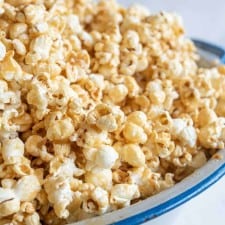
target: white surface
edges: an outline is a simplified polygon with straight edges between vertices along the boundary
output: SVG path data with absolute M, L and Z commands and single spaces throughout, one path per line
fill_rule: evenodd
M 119 1 L 127 5 L 136 2 L 146 5 L 152 12 L 165 11 L 177 12 L 183 17 L 184 23 L 188 36 L 207 40 L 225 47 L 225 0 L 152 0 L 140 0 L 138 1 L 126 0 Z M 145 223 L 145 225 L 213 225 L 211 224 L 220 225 L 225 225 L 225 177 L 201 194 L 185 204 L 181 207 L 166 214 L 159 219 L 156 219 L 151 222 Z
M 151 221 L 142 225 L 214 225 L 212 224 L 219 225 L 225 225 L 225 196 L 224 192 L 225 184 L 225 178 L 222 179 L 205 191 L 196 197 L 186 203 L 180 207 L 156 219 Z

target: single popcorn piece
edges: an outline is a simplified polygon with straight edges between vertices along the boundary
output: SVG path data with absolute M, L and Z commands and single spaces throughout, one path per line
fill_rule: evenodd
M 224 140 L 225 136 L 224 135 L 225 129 L 224 122 L 224 118 L 218 118 L 216 121 L 201 128 L 199 131 L 198 137 L 201 144 L 204 148 L 209 149 L 220 149 L 224 148 Z
M 142 144 L 146 142 L 147 140 L 147 136 L 143 129 L 139 126 L 134 123 L 130 122 L 127 122 L 125 125 L 123 132 L 124 137 L 129 141 L 132 143 L 140 143 Z
M 28 4 L 26 8 L 25 6 L 24 12 L 26 19 L 27 22 L 30 23 L 35 24 L 43 20 L 45 15 L 45 9 L 43 5 L 39 5 L 31 4 L 29 6 Z
M 141 167 L 145 165 L 145 156 L 143 152 L 139 146 L 139 145 L 132 144 L 128 144 L 123 147 L 122 146 L 121 152 L 121 156 L 124 161 L 135 167 Z
M 41 35 L 33 40 L 30 45 L 30 52 L 37 55 L 37 60 L 46 60 L 49 56 L 52 43 L 52 39 L 49 36 L 45 35 Z
M 22 22 L 17 22 L 19 23 L 15 23 L 11 24 L 9 31 L 9 34 L 12 39 L 12 40 L 17 38 L 21 38 L 21 36 L 25 35 L 27 31 L 28 26 L 27 24 Z
M 79 19 L 76 15 L 72 14 L 74 15 L 69 15 L 68 18 L 68 25 L 72 32 L 77 34 L 81 33 L 82 29 L 81 25 L 80 24 Z
M 164 91 L 163 92 L 161 81 L 157 80 L 156 81 L 152 81 L 147 84 L 146 90 L 149 95 L 150 99 L 153 103 L 154 104 L 162 104 L 165 100 L 166 97 Z
M 0 188 L 0 219 L 18 212 L 20 209 L 20 201 L 17 197 L 16 194 L 13 189 Z
M 8 51 L 5 56 L 4 60 L 0 61 L 1 70 L 0 73 L 0 77 L 4 78 L 5 80 L 9 81 L 14 80 L 12 79 L 18 80 L 20 79 L 22 75 L 22 71 L 21 67 L 13 57 L 14 53 L 13 51 Z
M 14 138 L 16 139 L 7 140 L 3 140 L 2 149 L 2 156 L 4 160 L 5 164 L 14 164 L 20 162 L 24 154 L 24 143 L 18 138 Z
M 1 203 L 0 204 L 0 219 L 13 214 L 19 212 L 20 208 L 20 202 L 16 197 L 15 199 L 11 199 L 5 202 Z
M 194 144 L 195 146 L 197 140 L 197 136 L 196 131 L 194 127 L 190 126 L 187 125 L 187 121 L 186 121 L 182 119 L 173 119 L 172 132 L 173 135 L 178 139 L 185 145 L 188 145 L 190 147 L 194 147 Z
M 113 147 L 104 145 L 106 146 L 103 146 L 99 149 L 97 151 L 95 155 L 95 162 L 100 168 L 111 169 L 115 163 L 115 162 L 118 158 L 118 154 Z
M 113 131 L 117 130 L 118 127 L 117 124 L 115 117 L 113 115 L 107 114 L 109 115 L 101 116 L 96 122 L 96 124 L 100 129 L 105 130 L 109 132 L 113 132 Z
M 184 130 L 187 125 L 187 122 L 183 119 L 173 119 L 172 124 L 172 126 L 171 131 L 172 135 L 177 136 L 179 136 L 182 131 Z
M 138 189 L 138 186 L 133 184 L 118 184 L 114 186 L 113 186 L 111 191 L 110 200 L 111 203 L 116 205 L 119 206 L 126 206 L 130 205 L 130 201 L 134 199 L 139 197 L 140 195 L 140 193 Z
M 110 89 L 108 95 L 109 93 L 109 96 L 112 100 L 114 103 L 118 103 L 124 100 L 126 97 L 128 93 L 128 88 L 127 90 L 126 86 L 121 84 L 122 85 L 118 85 Z
M 26 216 L 25 221 L 25 225 L 41 225 L 40 221 L 40 217 L 39 217 L 38 213 L 34 213 L 31 215 Z
M 41 187 L 40 183 L 38 179 L 35 175 L 28 175 L 30 176 L 25 176 L 20 179 L 16 184 L 14 188 L 16 195 L 21 201 L 31 201 L 35 199 L 38 193 L 41 189 Z
M 15 50 L 17 54 L 21 55 L 25 55 L 27 50 L 26 49 L 25 45 L 18 39 L 14 39 L 13 41 L 13 45 Z
M 137 111 L 133 112 L 130 114 L 129 115 L 127 118 L 127 120 L 131 122 L 136 124 L 137 125 L 141 127 L 144 127 L 146 125 L 147 121 L 147 117 L 145 113 L 141 111 Z
M 87 199 L 89 200 L 83 202 L 83 209 L 87 212 L 94 212 L 98 214 L 101 214 L 107 212 L 109 204 L 109 201 L 108 192 L 103 189 L 99 187 L 96 187 L 91 193 L 91 199 Z M 93 204 L 91 204 L 92 202 L 93 200 Z
M 47 107 L 48 105 L 47 92 L 46 88 L 43 87 L 39 85 L 33 85 L 31 90 L 28 92 L 27 96 L 27 100 L 29 104 L 35 106 L 37 109 L 36 115 L 38 119 L 42 119 L 47 112 L 48 112 Z
M 73 196 L 73 193 L 71 189 L 70 190 L 70 186 L 68 178 L 65 178 L 61 176 L 57 176 L 59 177 L 49 177 L 46 181 L 44 186 L 45 190 L 47 193 L 49 201 L 52 203 L 55 210 L 56 215 L 60 218 L 67 218 L 69 215 L 69 211 L 66 209 L 69 204 L 72 200 Z
M 163 12 L 151 13 L 143 7 L 136 5 L 125 8 L 115 1 L 73 0 L 44 1 L 40 0 L 0 0 L 0 180 L 0 224 L 27 225 L 54 224 L 64 225 L 113 211 L 142 200 L 174 185 L 205 164 L 220 149 L 225 148 L 225 65 L 220 65 L 210 68 L 203 68 L 198 62 L 199 56 L 193 42 L 186 37 L 181 18 L 175 14 Z
M 202 167 L 207 161 L 207 160 L 206 156 L 204 152 L 198 152 L 200 153 L 196 153 L 198 154 L 194 156 L 192 160 L 189 164 L 191 166 L 196 169 Z
M 206 126 L 206 125 L 216 121 L 217 120 L 217 116 L 215 112 L 212 109 L 208 108 L 204 108 L 206 109 L 202 109 L 199 113 L 199 115 L 198 122 L 199 120 L 199 125 L 202 127 Z
M 85 177 L 85 181 L 88 183 L 94 184 L 94 185 L 98 187 L 98 186 L 104 189 L 109 190 L 111 189 L 112 183 L 112 171 L 109 169 L 105 169 L 96 167 L 91 170 L 92 171 L 86 172 Z
M 67 119 L 55 121 L 53 124 L 51 124 L 47 130 L 47 136 L 49 140 L 62 140 L 67 139 L 73 134 L 74 130 L 74 128 L 71 120 L 69 118 Z
M 2 179 L 1 184 L 3 188 L 7 188 L 10 189 L 15 185 L 16 181 L 13 179 L 9 179 L 5 178 L 7 179 Z
M 40 153 L 43 147 L 44 141 L 42 137 L 38 135 L 32 135 L 30 136 L 29 136 L 25 143 L 25 149 L 27 153 L 33 156 L 38 157 L 40 156 Z
M 103 189 L 102 189 L 98 187 L 92 192 L 92 199 L 98 203 L 99 209 L 101 212 L 102 213 L 106 212 L 108 207 L 109 201 L 108 196 L 108 192 Z
M 181 132 L 180 135 L 180 140 L 184 142 L 183 143 L 189 146 L 190 147 L 194 147 L 196 143 L 197 139 L 197 135 L 195 130 L 194 127 L 190 126 L 185 127 Z
M 16 197 L 16 195 L 14 191 L 12 190 L 14 189 L 0 188 L 0 204 L 1 204 L 11 199 L 17 198 Z

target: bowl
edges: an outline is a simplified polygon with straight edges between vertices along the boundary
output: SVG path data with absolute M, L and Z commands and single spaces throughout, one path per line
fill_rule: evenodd
M 169 189 L 163 191 L 157 194 L 142 201 L 125 208 L 112 212 L 96 217 L 95 217 L 78 222 L 69 225 L 104 225 L 108 224 L 121 225 L 137 225 L 153 219 L 162 215 L 180 206 L 186 202 L 199 194 L 208 188 L 221 178 L 225 173 L 225 149 L 218 151 L 216 157 L 211 158 L 205 165 L 177 184 L 173 187 Z M 204 41 L 193 39 L 194 42 L 202 59 L 200 63 L 201 63 L 205 66 L 211 65 L 219 61 L 221 63 L 225 63 L 225 50 L 222 48 L 213 44 Z

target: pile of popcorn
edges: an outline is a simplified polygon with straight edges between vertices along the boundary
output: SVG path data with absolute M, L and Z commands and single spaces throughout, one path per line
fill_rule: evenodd
M 91 217 L 122 208 L 146 198 L 172 186 L 201 166 L 219 149 L 224 148 L 225 137 L 225 66 L 220 65 L 209 69 L 199 67 L 197 63 L 199 57 L 192 42 L 184 36 L 184 31 L 181 19 L 177 15 L 166 13 L 150 14 L 147 10 L 139 6 L 132 6 L 126 9 L 111 0 L 94 1 L 89 0 L 0 0 L 0 225 L 61 225 Z

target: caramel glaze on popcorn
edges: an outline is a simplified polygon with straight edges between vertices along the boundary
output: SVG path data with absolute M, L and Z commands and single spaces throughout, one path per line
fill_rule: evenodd
M 96 2 L 88 0 L 0 0 L 0 224 L 27 225 L 60 225 L 109 212 L 124 207 L 155 194 L 166 188 L 170 187 L 204 164 L 219 149 L 224 148 L 225 138 L 225 96 L 223 88 L 225 84 L 225 67 L 221 66 L 209 69 L 199 68 L 197 64 L 198 57 L 192 42 L 184 36 L 182 21 L 177 15 L 165 13 L 151 14 L 143 7 L 133 6 L 125 9 L 112 0 Z

